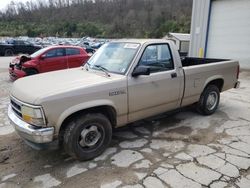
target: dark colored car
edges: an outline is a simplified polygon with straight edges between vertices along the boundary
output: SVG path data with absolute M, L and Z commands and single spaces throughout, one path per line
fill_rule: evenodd
M 23 55 L 16 58 L 10 63 L 9 68 L 9 73 L 11 80 L 15 80 L 22 77 L 46 72 L 58 70 L 79 67 L 86 63 L 90 56 L 87 53 L 84 49 L 80 47 L 68 46 L 52 46 L 50 47 L 44 48 L 34 53 L 30 56 Z
M 94 54 L 96 50 L 90 46 L 88 42 L 81 42 L 76 45 L 79 46 L 83 48 L 84 48 L 85 51 L 89 54 Z
M 41 49 L 42 47 L 43 46 L 33 44 L 29 42 L 21 40 L 9 40 L 5 42 L 7 43 L 0 44 L 0 55 L 3 56 L 11 56 L 15 54 L 21 54 L 19 53 L 26 54 L 31 54 Z

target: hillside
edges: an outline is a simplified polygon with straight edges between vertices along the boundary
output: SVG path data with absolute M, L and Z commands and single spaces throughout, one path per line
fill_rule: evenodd
M 12 2 L 7 8 L 6 12 L 0 12 L 0 36 L 12 36 L 27 35 L 31 37 L 38 36 L 50 36 L 77 37 L 86 36 L 111 38 L 126 37 L 161 37 L 170 32 L 189 32 L 192 8 L 192 0 L 105 0 L 50 0 L 45 4 L 43 0 L 39 0 L 38 3 L 30 2 L 25 4 Z

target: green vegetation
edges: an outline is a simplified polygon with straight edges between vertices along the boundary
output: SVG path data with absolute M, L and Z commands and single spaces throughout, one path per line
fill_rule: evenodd
M 37 3 L 29 2 L 25 4 L 12 2 L 7 8 L 7 12 L 0 12 L 0 36 L 22 36 L 26 35 L 31 37 L 42 36 L 79 37 L 85 36 L 109 38 L 132 37 L 155 37 L 160 38 L 169 32 L 189 32 L 190 28 L 190 24 L 192 4 L 192 0 L 106 0 L 74 0 L 51 0 L 45 5 L 42 0 Z

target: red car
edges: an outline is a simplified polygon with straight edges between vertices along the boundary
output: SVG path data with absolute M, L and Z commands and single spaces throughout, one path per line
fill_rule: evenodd
M 22 77 L 46 72 L 58 70 L 71 68 L 78 67 L 86 63 L 90 56 L 88 55 L 84 49 L 80 47 L 68 46 L 50 46 L 52 47 L 47 47 L 40 50 L 36 52 L 29 56 L 24 55 L 16 58 L 10 63 L 9 68 L 9 73 L 11 80 L 15 80 Z

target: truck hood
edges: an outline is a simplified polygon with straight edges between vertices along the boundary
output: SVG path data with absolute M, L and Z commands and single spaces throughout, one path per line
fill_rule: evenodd
M 108 78 L 104 73 L 97 71 L 87 71 L 83 68 L 75 68 L 73 69 L 69 69 L 41 74 L 22 78 L 14 82 L 11 92 L 11 95 L 21 101 L 31 104 L 39 104 L 43 98 L 45 98 L 59 94 L 68 92 L 69 91 L 81 88 L 96 87 L 96 86 L 105 84 L 114 80 L 120 79 L 125 76 L 115 74 L 111 74 Z

